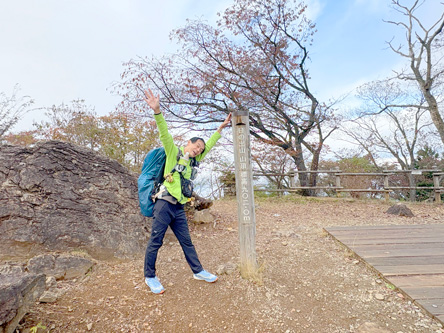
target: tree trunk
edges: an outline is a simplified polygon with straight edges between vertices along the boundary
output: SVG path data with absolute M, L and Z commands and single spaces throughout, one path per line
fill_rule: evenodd
M 301 143 L 296 143 L 296 145 L 295 149 L 296 153 L 293 157 L 294 160 L 298 171 L 307 171 L 303 156 Z M 300 185 L 303 186 L 310 186 L 309 178 L 307 173 L 300 173 L 299 176 Z M 311 191 L 307 189 L 303 189 L 300 193 L 304 196 L 312 196 L 312 191 Z
M 429 108 L 429 112 L 432 120 L 438 132 L 442 142 L 443 142 L 444 145 L 444 122 L 439 112 L 438 105 L 436 99 L 433 95 L 430 94 L 430 92 L 422 87 L 423 92 Z
M 408 176 L 409 183 L 409 187 L 415 187 L 416 185 L 415 179 L 413 174 L 411 173 L 409 173 Z M 409 192 L 410 200 L 411 202 L 415 202 L 416 200 L 416 189 L 410 189 Z
M 318 148 L 315 151 L 314 149 L 311 166 L 311 171 L 317 171 L 319 167 L 320 153 L 321 155 L 322 145 L 322 141 L 321 141 Z M 317 173 L 311 173 L 310 176 L 310 183 L 313 187 L 317 185 Z

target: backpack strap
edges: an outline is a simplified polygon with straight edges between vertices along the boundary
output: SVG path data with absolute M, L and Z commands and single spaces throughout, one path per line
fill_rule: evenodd
M 181 150 L 179 147 L 178 152 L 176 158 L 177 162 L 175 166 L 172 169 L 164 178 L 167 182 L 172 182 L 173 180 L 172 176 L 174 172 L 178 172 L 182 179 L 183 175 L 183 172 L 181 172 L 177 171 L 176 166 L 177 166 L 180 159 L 183 155 Z M 190 180 L 193 180 L 193 174 L 196 176 L 197 172 L 196 168 L 198 168 L 200 163 L 201 162 L 197 161 L 195 157 L 192 157 L 190 162 L 190 166 L 192 169 L 191 176 Z
M 176 167 L 180 159 L 183 155 L 181 150 L 179 147 L 176 159 L 177 161 L 176 165 L 173 168 L 170 173 L 171 174 L 172 174 L 176 171 Z M 200 164 L 196 159 L 195 157 L 192 157 L 190 162 L 190 166 L 193 168 L 199 167 L 199 163 Z M 179 173 L 182 177 L 182 172 L 180 172 Z

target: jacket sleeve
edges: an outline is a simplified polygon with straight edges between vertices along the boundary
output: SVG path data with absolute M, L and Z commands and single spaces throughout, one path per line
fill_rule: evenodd
M 161 113 L 153 115 L 156 122 L 159 132 L 160 140 L 165 150 L 166 155 L 169 156 L 177 156 L 178 148 L 175 146 L 172 135 L 168 132 L 168 129 L 167 124 L 164 117 L 162 113 Z
M 213 133 L 213 135 L 207 141 L 205 145 L 205 149 L 204 152 L 197 156 L 196 155 L 196 160 L 199 161 L 201 161 L 206 155 L 214 146 L 221 137 L 221 134 L 217 131 Z

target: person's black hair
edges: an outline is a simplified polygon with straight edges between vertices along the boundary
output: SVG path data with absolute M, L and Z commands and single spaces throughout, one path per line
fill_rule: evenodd
M 204 139 L 200 137 L 193 137 L 190 139 L 191 143 L 195 143 L 196 141 L 200 140 L 202 141 L 204 145 L 204 150 L 200 153 L 202 154 L 205 150 L 206 148 L 206 144 Z

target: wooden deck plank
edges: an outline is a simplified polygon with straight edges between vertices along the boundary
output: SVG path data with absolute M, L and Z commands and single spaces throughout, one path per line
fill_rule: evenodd
M 429 256 L 444 256 L 444 249 L 413 249 L 407 251 L 403 249 L 397 250 L 398 249 L 392 250 L 354 250 L 353 246 L 348 247 L 362 257 L 405 257 L 424 256 L 428 257 Z
M 389 278 L 389 281 L 397 287 L 401 288 L 408 287 L 433 287 L 431 286 L 440 287 L 444 287 L 444 275 L 440 274 L 434 275 L 426 275 L 404 276 L 393 276 Z
M 396 230 L 384 229 L 376 229 L 372 230 L 353 230 L 331 231 L 340 236 L 345 239 L 354 238 L 362 238 L 373 237 L 390 238 L 394 236 L 401 236 L 410 238 L 427 237 L 432 237 L 440 235 L 444 235 L 444 229 L 401 229 Z M 429 231 L 433 230 L 433 234 Z
M 444 296 L 444 286 L 438 287 L 434 286 L 436 287 L 406 287 L 402 288 L 402 290 L 415 300 L 430 299 L 442 299 Z
M 411 275 L 434 274 L 444 274 L 444 265 L 403 265 L 381 266 L 372 266 L 384 275 L 387 276 Z
M 361 226 L 339 227 L 327 227 L 328 230 L 332 232 L 346 234 L 352 232 L 357 234 L 361 234 L 368 233 L 369 231 L 377 233 L 389 232 L 398 233 L 404 232 L 409 233 L 420 233 L 429 230 L 433 230 L 441 233 L 444 229 L 444 225 L 440 224 L 431 224 L 429 225 L 392 225 L 370 226 Z
M 357 250 L 357 251 L 362 250 L 376 250 L 380 249 L 380 250 L 403 249 L 409 249 L 413 248 L 411 243 L 389 243 L 387 244 L 365 244 L 353 245 L 353 248 Z M 433 248 L 435 249 L 444 248 L 444 239 L 439 242 L 427 243 L 415 243 L 414 245 L 415 249 L 420 249 Z
M 360 232 L 363 230 L 389 230 L 410 229 L 412 230 L 417 229 L 421 229 L 425 230 L 426 229 L 439 230 L 444 229 L 444 224 L 417 224 L 413 225 L 375 225 L 353 226 L 346 226 L 328 227 L 324 230 L 331 231 L 335 231 L 354 230 Z
M 387 280 L 405 293 L 433 316 L 444 323 L 444 224 L 434 224 L 430 225 L 398 225 L 338 227 L 326 228 L 324 230 L 354 252 L 382 275 Z
M 375 238 L 371 239 L 361 239 L 357 238 L 353 239 L 341 239 L 342 243 L 347 243 L 351 246 L 366 245 L 381 245 L 385 244 L 389 245 L 396 244 L 429 244 L 442 242 L 444 236 L 442 237 L 437 237 L 426 239 L 416 239 L 416 240 L 401 238 L 379 239 Z
M 400 256 L 378 257 L 366 257 L 366 261 L 373 266 L 389 266 L 397 264 L 402 265 L 415 265 L 438 264 L 444 264 L 444 256 L 425 256 L 420 255 L 416 256 Z
M 354 235 L 346 236 L 338 235 L 341 239 L 345 241 L 352 242 L 356 240 L 363 241 L 375 241 L 387 243 L 391 243 L 397 240 L 402 240 L 402 243 L 412 242 L 419 243 L 436 243 L 441 241 L 444 237 L 444 233 L 438 233 L 426 236 L 425 234 L 410 235 L 402 234 L 370 235 L 366 234 L 360 235 Z
M 419 303 L 427 310 L 435 315 L 444 315 L 444 300 L 442 297 L 441 299 L 429 300 L 421 300 Z

